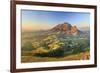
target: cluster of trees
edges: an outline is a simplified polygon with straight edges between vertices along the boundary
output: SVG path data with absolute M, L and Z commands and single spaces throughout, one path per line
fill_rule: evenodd
M 70 40 L 66 40 L 68 41 L 62 41 L 61 43 L 61 41 L 58 43 L 59 47 L 56 47 L 56 49 L 49 50 L 48 52 L 41 52 L 36 54 L 36 56 L 47 57 L 60 57 L 72 54 L 76 54 L 81 52 L 85 52 L 85 51 L 89 50 L 89 40 L 80 40 L 76 41 Z

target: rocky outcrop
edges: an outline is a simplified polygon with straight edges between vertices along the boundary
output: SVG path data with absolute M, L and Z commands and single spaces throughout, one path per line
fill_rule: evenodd
M 55 26 L 55 27 L 51 29 L 51 31 L 56 32 L 65 32 L 67 34 L 77 35 L 79 32 L 78 28 L 76 27 L 78 26 L 73 26 L 70 24 L 66 22 L 65 23 L 59 24 Z
M 72 28 L 71 24 L 65 23 L 61 24 L 59 24 L 53 28 L 51 29 L 54 31 L 66 31 L 64 32 L 71 30 L 71 26 Z

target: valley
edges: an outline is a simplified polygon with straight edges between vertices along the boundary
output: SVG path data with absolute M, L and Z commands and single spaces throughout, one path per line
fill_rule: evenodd
M 78 60 L 88 60 L 90 56 L 90 52 L 89 54 L 90 48 L 90 32 L 88 31 L 82 31 L 77 28 L 77 26 L 72 26 L 71 24 L 67 23 L 61 23 L 63 24 L 59 24 L 53 28 L 49 30 L 34 31 L 28 32 L 22 32 L 22 38 L 21 55 L 21 61 L 22 63 L 31 62 L 38 62 L 55 61 L 61 61 Z

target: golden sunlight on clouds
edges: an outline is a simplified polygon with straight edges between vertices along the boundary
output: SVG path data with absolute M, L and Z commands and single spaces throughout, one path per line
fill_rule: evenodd
M 33 31 L 40 30 L 44 30 L 51 29 L 53 26 L 45 24 L 23 24 L 22 27 L 22 31 Z

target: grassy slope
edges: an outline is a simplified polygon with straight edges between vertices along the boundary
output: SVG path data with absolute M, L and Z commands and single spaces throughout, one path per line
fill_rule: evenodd
M 42 57 L 28 56 L 23 56 L 21 57 L 22 63 L 33 62 L 41 62 L 54 61 L 62 61 L 75 60 L 87 60 L 91 57 L 90 56 L 89 52 L 81 52 L 83 53 L 72 55 L 67 56 L 60 58 L 56 58 L 46 57 Z

